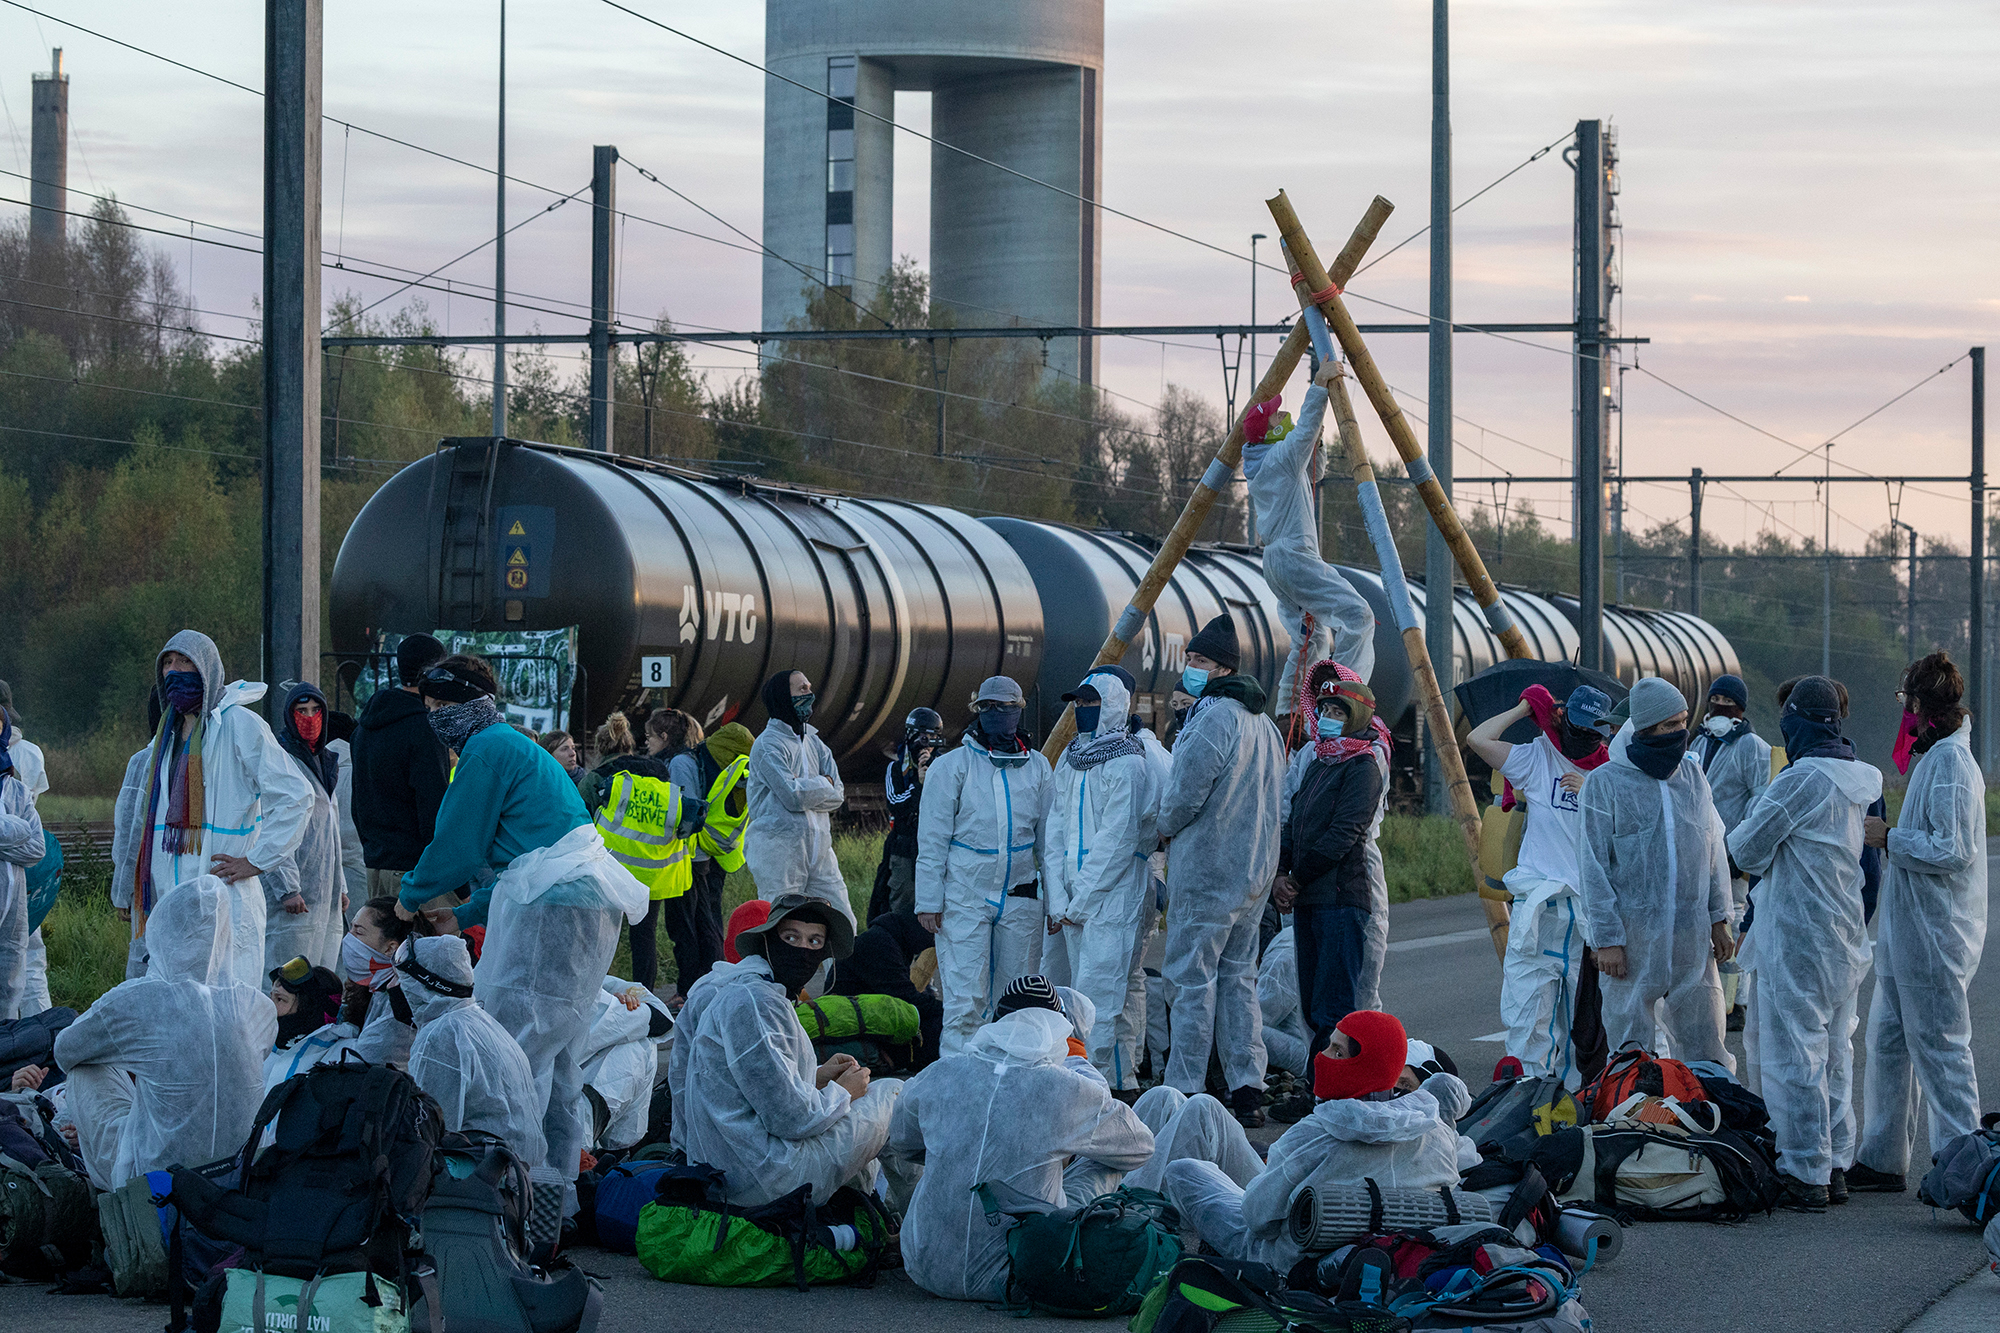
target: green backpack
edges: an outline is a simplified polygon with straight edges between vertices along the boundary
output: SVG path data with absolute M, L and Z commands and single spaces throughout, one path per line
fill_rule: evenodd
M 726 1174 L 715 1167 L 694 1164 L 669 1168 L 658 1178 L 656 1200 L 640 1210 L 635 1240 L 637 1257 L 655 1277 L 667 1282 L 724 1287 L 776 1287 L 791 1284 L 803 1291 L 814 1285 L 870 1285 L 877 1272 L 892 1229 L 887 1216 L 872 1197 L 847 1186 L 836 1191 L 825 1203 L 814 1203 L 810 1184 L 770 1203 L 748 1209 L 726 1203 Z M 840 1249 L 833 1227 L 852 1228 L 854 1244 Z
M 1007 1238 L 1010 1266 L 1007 1299 L 1010 1304 L 1061 1317 L 1098 1318 L 1132 1313 L 1181 1259 L 1181 1216 L 1164 1195 L 1151 1191 L 1124 1187 L 1077 1208 L 1046 1211 L 1046 1203 L 987 1182 L 975 1188 L 990 1223 L 1004 1215 L 1016 1218 Z
M 0 1152 L 0 1273 L 15 1279 L 45 1279 L 88 1265 L 99 1234 L 92 1191 L 89 1183 L 62 1164 L 51 1160 L 32 1165 Z
M 920 1017 L 914 1005 L 894 997 L 882 995 L 823 996 L 816 1000 L 806 999 L 795 1006 L 799 1021 L 813 1042 L 845 1042 L 859 1039 L 892 1045 L 906 1044 L 917 1039 L 920 1031 Z

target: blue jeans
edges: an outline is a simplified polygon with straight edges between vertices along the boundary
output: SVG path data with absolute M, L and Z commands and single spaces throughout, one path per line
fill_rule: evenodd
M 1293 911 L 1296 963 L 1302 1011 L 1313 1034 L 1312 1055 L 1324 1049 L 1338 1022 L 1354 1010 L 1363 961 L 1368 911 L 1355 907 L 1301 905 Z

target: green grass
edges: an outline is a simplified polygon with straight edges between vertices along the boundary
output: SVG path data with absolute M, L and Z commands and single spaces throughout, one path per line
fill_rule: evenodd
M 1384 859 L 1390 902 L 1395 903 L 1467 893 L 1476 889 L 1475 871 L 1467 855 L 1465 840 L 1454 821 L 1442 816 L 1391 815 L 1385 817 L 1379 843 Z
M 88 854 L 65 864 L 61 892 L 42 925 L 49 966 L 49 985 L 53 1004 L 83 1010 L 105 992 L 122 981 L 132 927 L 119 918 L 109 899 L 110 863 L 105 857 Z
M 46 825 L 110 821 L 113 817 L 114 798 L 99 796 L 65 796 L 45 792 L 35 802 L 39 816 Z

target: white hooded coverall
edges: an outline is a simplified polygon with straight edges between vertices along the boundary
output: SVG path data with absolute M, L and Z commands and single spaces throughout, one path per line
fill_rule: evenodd
M 940 1053 L 955 1054 L 991 1015 L 1007 985 L 1032 971 L 1045 921 L 1043 900 L 1031 890 L 1040 872 L 1050 774 L 1048 761 L 1031 746 L 1023 757 L 993 757 L 976 725 L 966 731 L 961 745 L 933 759 L 923 785 L 915 875 L 917 913 L 938 913 L 942 922 L 935 941 L 944 1012 Z
M 769 902 L 786 893 L 804 894 L 834 906 L 854 924 L 854 911 L 833 850 L 830 817 L 844 803 L 844 788 L 834 757 L 813 726 L 805 724 L 802 734 L 781 719 L 771 718 L 752 744 L 747 773 L 748 822 L 743 833 L 743 853 L 760 898 Z

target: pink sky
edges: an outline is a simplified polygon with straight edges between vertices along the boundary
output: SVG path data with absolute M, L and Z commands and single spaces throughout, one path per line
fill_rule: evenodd
M 1988 4 L 1919 0 L 1899 5 L 1686 0 L 1672 6 L 1519 0 L 1458 7 L 1455 29 L 1456 196 L 1463 198 L 1587 116 L 1616 123 L 1623 157 L 1624 333 L 1652 337 L 1640 363 L 1785 439 L 1809 448 L 1982 340 L 2000 345 L 1994 69 L 2000 66 L 2000 18 Z M 1400 205 L 1384 236 L 1397 240 L 1428 219 L 1429 7 L 1108 0 L 1106 43 L 1105 202 L 1233 249 L 1270 227 L 1260 200 L 1285 186 L 1324 247 L 1336 243 L 1375 192 Z M 510 9 L 510 173 L 567 192 L 588 182 L 590 145 L 605 142 L 752 233 L 761 214 L 761 76 L 590 0 L 516 4 Z M 72 78 L 71 186 L 252 232 L 260 225 L 260 110 L 248 95 L 0 5 L 0 85 L 9 119 L 0 167 L 25 172 L 29 77 L 62 44 Z M 327 8 L 326 103 L 329 113 L 483 164 L 493 161 L 494 2 L 352 0 Z M 492 177 L 332 127 L 325 142 L 325 238 L 358 259 L 427 269 L 476 244 L 492 230 Z M 1458 318 L 1555 321 L 1568 317 L 1571 173 L 1553 153 L 1458 214 Z M 1460 473 L 1564 471 L 1570 438 L 1567 356 L 1461 336 L 1456 387 Z M 1242 321 L 1248 317 L 1248 265 L 1111 217 L 1104 227 L 1104 320 L 1113 323 Z M 637 223 L 627 225 L 619 307 L 696 326 L 753 328 L 760 300 L 755 256 Z M 261 4 L 210 0 L 197 9 L 128 0 L 34 0 L 35 7 L 254 86 L 261 82 Z M 1628 472 L 1769 472 L 1799 454 L 1631 373 L 1624 416 Z M 1840 441 L 1834 461 L 1868 471 L 1962 472 L 1966 466 L 1968 379 L 1963 364 Z M 511 239 L 509 284 L 518 294 L 587 301 L 587 209 L 571 204 Z M 1138 411 L 1169 381 L 1221 398 L 1213 343 L 1107 345 L 1105 384 Z M 1704 521 L 1721 538 L 1821 527 L 1814 488 L 1752 485 L 1710 494 Z M 635 6 L 754 60 L 762 51 L 762 5 L 635 0 Z M 193 286 L 205 310 L 249 314 L 258 281 L 254 256 L 196 245 Z M 926 146 L 905 136 L 898 160 L 898 253 L 926 254 Z M 1356 283 L 1357 292 L 1416 310 L 1425 305 L 1427 246 L 1419 240 Z M 1846 485 L 1835 493 L 1835 545 L 1851 548 L 1888 519 L 1884 488 Z M 726 232 L 629 171 L 619 201 L 632 213 L 713 236 Z M 1902 516 L 1963 542 L 1968 518 L 1963 488 L 1908 492 Z M 1375 355 L 1422 417 L 1424 340 L 1382 337 Z M 1686 517 L 1685 485 L 1632 490 L 1633 525 Z M 481 302 L 449 301 L 454 332 L 486 328 Z M 388 283 L 328 273 L 326 290 L 381 296 Z M 1568 520 L 1559 489 L 1522 487 L 1548 518 Z M 736 374 L 746 355 L 702 348 L 697 364 Z M 927 97 L 904 95 L 898 118 L 927 129 Z M 511 217 L 525 218 L 550 196 L 515 186 Z M 490 281 L 485 253 L 450 272 Z M 1276 276 L 1265 275 L 1266 315 L 1286 299 Z M 241 321 L 204 316 L 211 331 L 242 333 Z M 1359 318 L 1408 318 L 1357 302 Z

